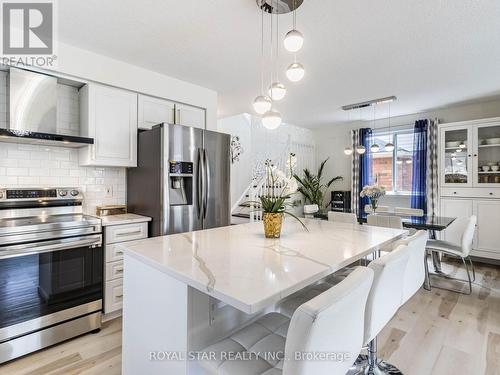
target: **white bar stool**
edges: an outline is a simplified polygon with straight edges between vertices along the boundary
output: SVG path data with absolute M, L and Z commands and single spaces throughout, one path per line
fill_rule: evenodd
M 290 320 L 287 316 L 277 313 L 268 314 L 221 341 L 202 350 L 204 360 L 197 362 L 207 374 L 217 374 L 290 375 L 344 375 L 351 366 L 361 350 L 363 342 L 364 318 L 367 299 L 373 282 L 374 272 L 367 267 L 359 267 L 343 281 L 299 307 Z M 342 358 L 338 356 L 321 360 L 307 359 L 313 353 L 338 353 Z M 226 360 L 238 353 L 245 359 Z M 264 359 L 264 353 L 272 354 Z
M 376 337 L 382 329 L 386 326 L 396 313 L 401 305 L 403 298 L 405 274 L 409 259 L 411 250 L 409 246 L 401 245 L 393 251 L 371 262 L 368 267 L 374 271 L 374 279 L 368 300 L 365 315 L 365 331 L 364 342 L 368 347 L 368 355 L 362 355 L 358 357 L 355 367 L 350 370 L 347 374 L 383 374 L 392 375 L 403 374 L 396 367 L 384 361 L 377 358 L 377 348 Z

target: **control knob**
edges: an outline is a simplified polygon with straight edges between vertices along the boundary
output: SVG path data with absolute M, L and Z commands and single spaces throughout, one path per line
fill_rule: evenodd
M 74 197 L 79 195 L 79 191 L 77 190 L 71 190 L 70 194 Z
M 67 196 L 68 193 L 67 190 L 60 190 L 59 192 L 59 196 L 63 197 Z

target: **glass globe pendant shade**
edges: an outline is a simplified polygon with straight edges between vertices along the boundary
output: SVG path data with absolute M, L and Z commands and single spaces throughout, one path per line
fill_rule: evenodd
M 385 150 L 388 152 L 392 152 L 395 148 L 394 144 L 393 144 L 389 142 L 389 144 L 388 142 L 385 146 Z
M 356 152 L 361 155 L 365 153 L 366 152 L 366 148 L 364 146 L 360 145 L 356 147 Z
M 270 98 L 274 101 L 278 101 L 283 99 L 285 97 L 286 93 L 286 89 L 284 85 L 282 83 L 278 82 L 273 82 L 269 88 L 269 94 Z
M 293 53 L 299 51 L 302 47 L 304 42 L 304 38 L 302 34 L 302 33 L 295 29 L 290 31 L 286 34 L 284 41 L 284 46 L 287 51 Z
M 344 154 L 350 156 L 348 155 L 352 155 L 353 151 L 353 149 L 349 147 L 346 147 L 344 150 Z
M 303 79 L 303 78 L 305 74 L 305 70 L 302 64 L 295 62 L 290 65 L 287 69 L 286 74 L 287 78 L 292 82 L 298 82 Z
M 258 96 L 254 99 L 253 106 L 253 107 L 256 113 L 262 115 L 270 110 L 272 106 L 272 100 L 267 96 Z
M 277 128 L 281 125 L 282 119 L 281 115 L 278 111 L 269 110 L 263 115 L 262 119 L 262 123 L 264 127 L 270 130 L 273 130 Z
M 373 144 L 372 146 L 371 144 L 370 151 L 373 153 L 377 153 L 380 149 L 379 145 L 377 144 Z

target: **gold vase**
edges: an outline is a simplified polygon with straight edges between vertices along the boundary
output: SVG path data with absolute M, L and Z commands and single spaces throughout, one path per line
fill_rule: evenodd
M 264 213 L 263 220 L 265 235 L 266 238 L 278 238 L 280 237 L 283 218 L 283 213 Z

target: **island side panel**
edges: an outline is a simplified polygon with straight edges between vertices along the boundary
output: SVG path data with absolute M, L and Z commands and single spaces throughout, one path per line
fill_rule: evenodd
M 147 374 L 152 375 L 176 374 L 181 375 L 187 374 L 187 361 L 177 359 L 169 360 L 156 352 L 176 352 L 185 355 L 188 349 L 188 286 L 147 265 L 125 253 L 124 258 L 123 312 L 122 355 L 122 375 L 128 375 Z M 157 361 L 150 359 L 156 354 Z

